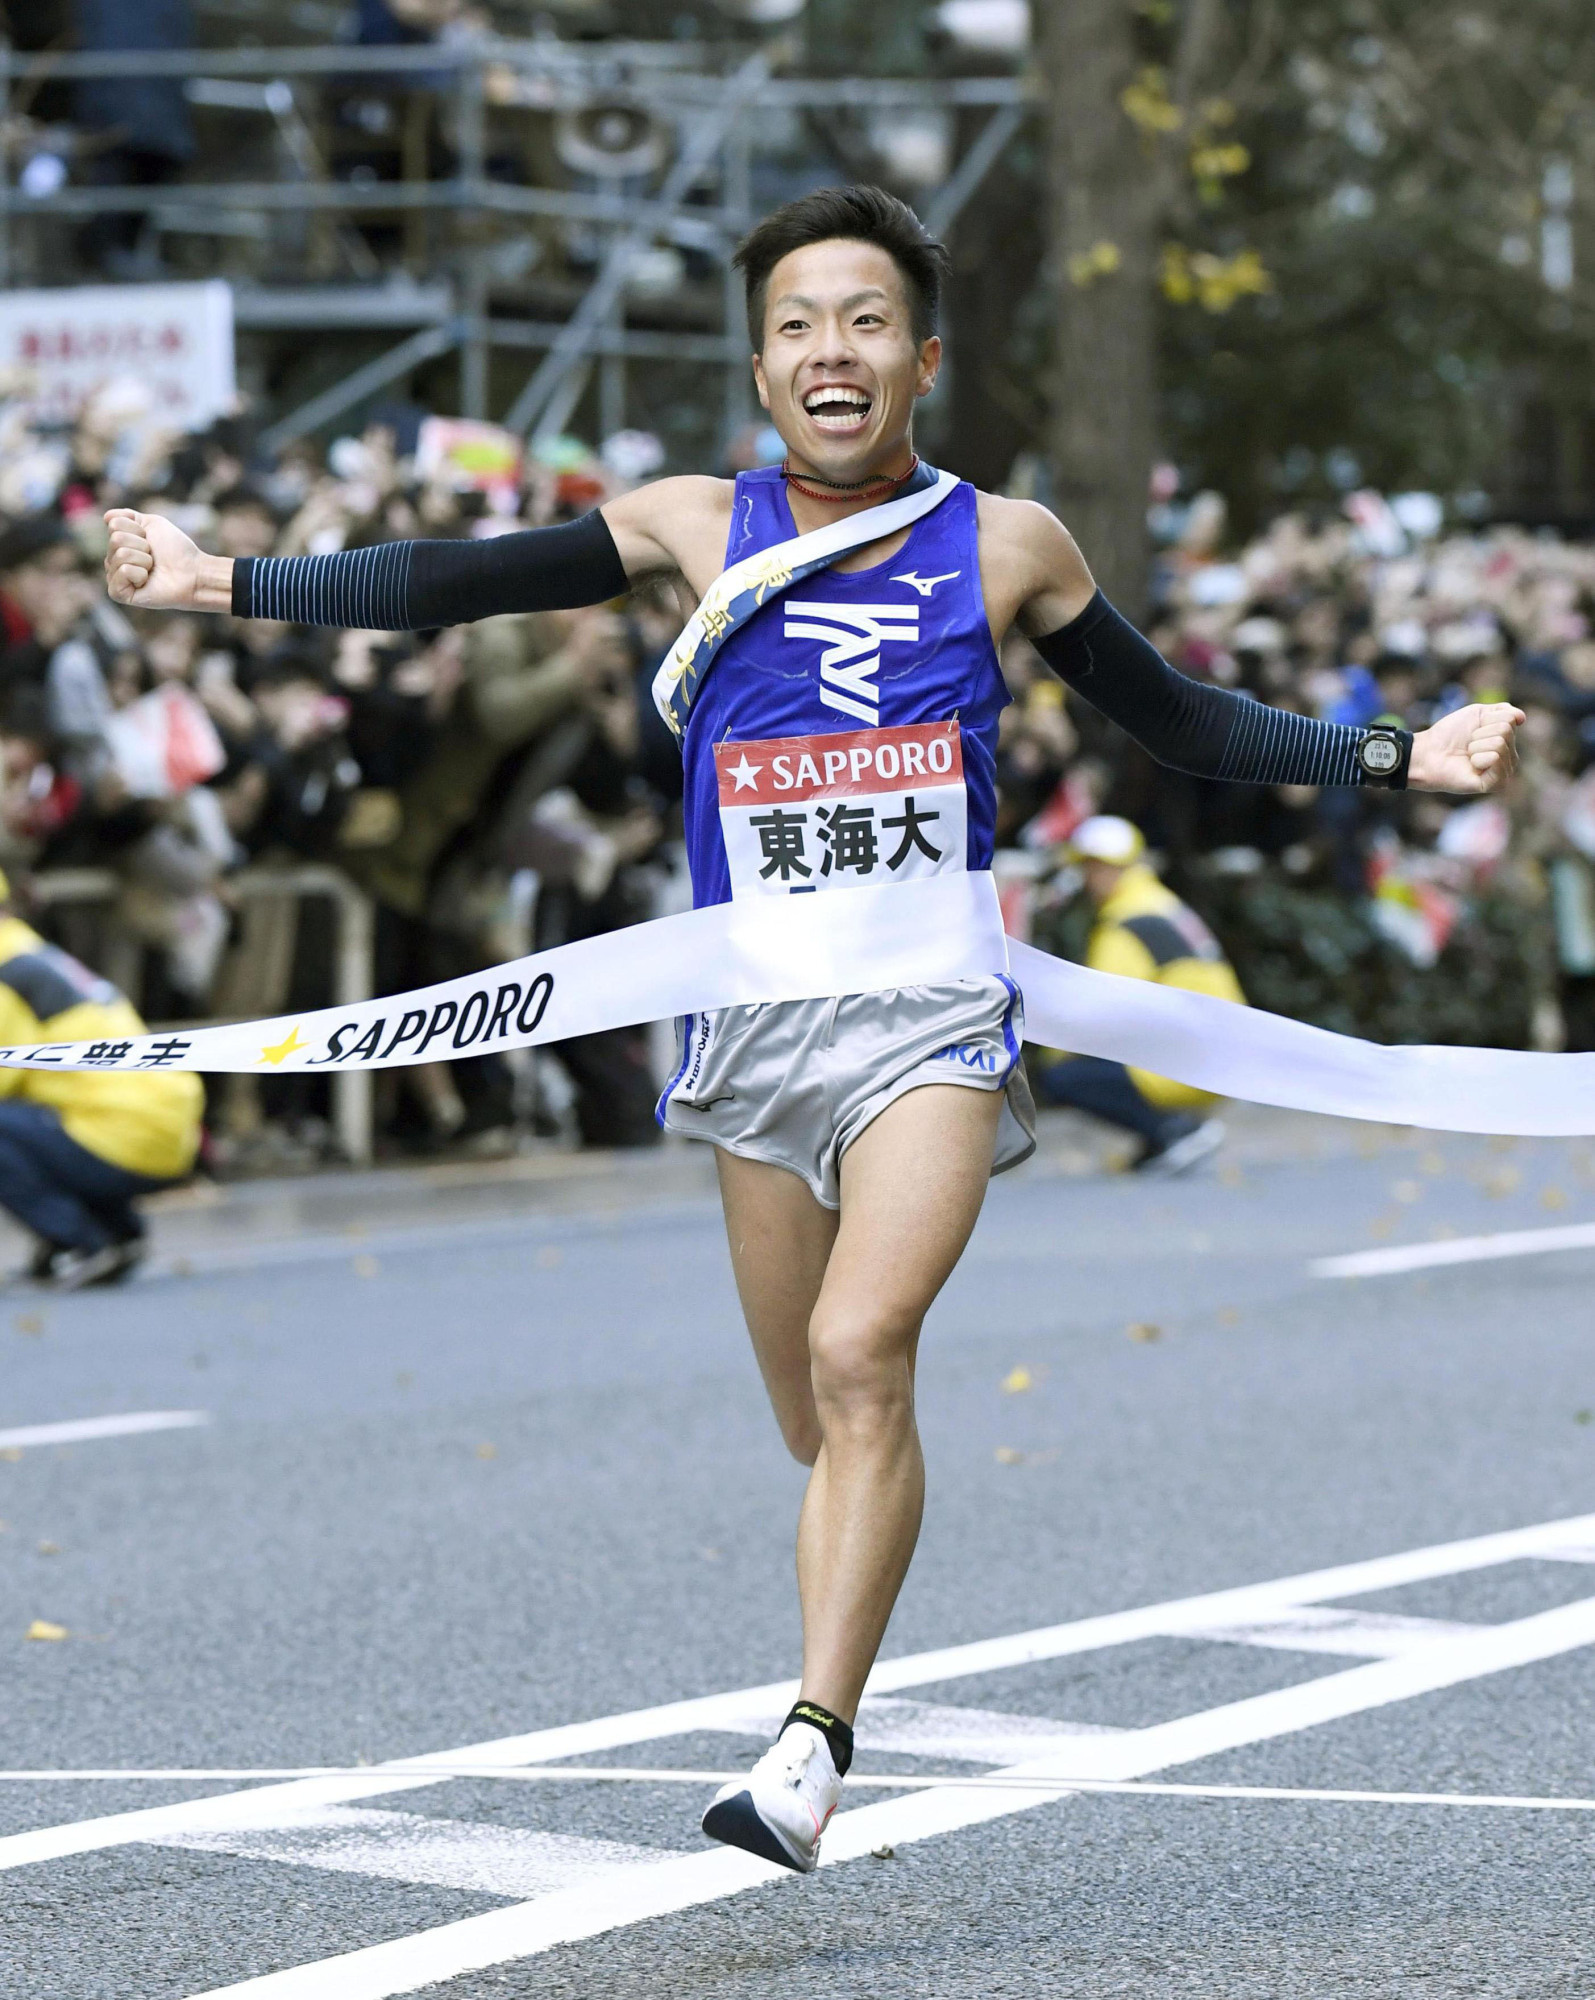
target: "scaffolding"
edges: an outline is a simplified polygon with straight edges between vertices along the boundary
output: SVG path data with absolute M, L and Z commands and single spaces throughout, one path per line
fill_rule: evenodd
M 741 297 L 730 258 L 755 216 L 759 171 L 799 123 L 838 119 L 919 136 L 918 205 L 932 233 L 946 235 L 1020 130 L 1034 99 L 1029 81 L 1014 75 L 892 80 L 811 78 L 782 72 L 790 52 L 778 44 L 717 63 L 691 45 L 485 38 L 403 47 L 319 46 L 28 56 L 0 47 L 0 130 L 10 130 L 42 85 L 96 78 L 177 80 L 195 111 L 254 135 L 235 149 L 255 177 L 197 177 L 157 186 L 40 185 L 10 153 L 0 164 L 0 288 L 61 274 L 60 233 L 99 215 L 139 214 L 152 234 L 212 239 L 208 252 L 233 277 L 236 325 L 260 333 L 403 333 L 396 343 L 276 418 L 262 440 L 271 449 L 321 430 L 443 356 L 457 355 L 460 413 L 498 419 L 537 441 L 563 431 L 597 371 L 601 430 L 624 428 L 630 362 L 681 361 L 724 370 L 720 414 L 727 435 L 752 415 Z M 349 128 L 329 106 L 376 106 L 367 124 L 386 148 L 386 176 L 347 160 Z M 538 356 L 501 411 L 490 410 L 490 361 L 496 349 Z M 516 259 L 530 270 L 552 261 L 560 272 L 536 317 L 514 311 Z M 398 239 L 398 260 L 383 261 L 369 235 L 379 225 Z M 686 284 L 683 259 L 704 275 Z

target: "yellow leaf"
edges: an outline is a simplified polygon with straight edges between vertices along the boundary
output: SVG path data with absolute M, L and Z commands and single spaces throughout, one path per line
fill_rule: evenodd
M 14 1447 L 8 1447 L 0 1450 L 0 1460 L 13 1463 L 20 1462 L 23 1454 L 20 1448 Z
M 1184 123 L 1184 112 L 1169 98 L 1164 70 L 1154 66 L 1141 69 L 1136 81 L 1121 91 L 1119 101 L 1122 109 L 1145 134 L 1171 133 Z
M 1069 259 L 1067 268 L 1071 280 L 1076 286 L 1083 287 L 1093 283 L 1098 277 L 1112 275 L 1121 267 L 1122 255 L 1117 245 L 1108 240 L 1098 240 L 1088 251 L 1076 254 Z
M 1562 1188 L 1552 1185 L 1543 1189 L 1540 1198 L 1541 1205 L 1550 1210 L 1557 1210 L 1566 1206 L 1567 1198 Z
M 1162 1328 L 1155 1323 L 1141 1322 L 1133 1322 L 1126 1329 L 1127 1336 L 1133 1341 L 1144 1344 L 1158 1341 L 1162 1336 Z
M 27 1335 L 40 1335 L 44 1330 L 45 1323 L 42 1315 L 35 1313 L 22 1313 L 17 1316 L 14 1323 L 17 1333 Z
M 44 1539 L 38 1545 L 38 1553 L 42 1556 L 54 1556 L 61 1553 L 60 1545 Z
M 1015 1448 L 1000 1445 L 995 1452 L 996 1463 L 1007 1466 L 1017 1465 L 1023 1462 L 1024 1454 Z
M 64 1641 L 70 1636 L 67 1628 L 46 1620 L 35 1619 L 28 1628 L 25 1636 L 28 1640 L 39 1641 Z
M 378 1275 L 380 1268 L 377 1258 L 370 1255 L 361 1255 L 353 1258 L 352 1269 L 356 1276 L 365 1279 L 373 1278 Z
M 1001 1383 L 1002 1391 L 1007 1394 L 1015 1394 L 1027 1392 L 1033 1387 L 1033 1378 L 1031 1372 L 1022 1364 L 1012 1369 Z
M 496 1445 L 484 1442 L 476 1446 L 476 1456 L 483 1460 L 490 1460 L 496 1457 Z

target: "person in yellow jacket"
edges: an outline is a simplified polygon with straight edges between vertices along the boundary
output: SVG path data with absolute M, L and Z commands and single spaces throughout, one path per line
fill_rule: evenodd
M 0 1073 L 0 1204 L 39 1238 L 29 1276 L 62 1290 L 119 1282 L 131 1273 L 144 1254 L 144 1225 L 135 1205 L 140 1198 L 188 1177 L 200 1142 L 203 1089 L 197 1074 L 140 1070 L 108 1072 L 2 1069 Z M 45 940 L 9 910 L 9 886 L 0 873 L 0 1046 L 88 1041 L 115 1044 L 145 1031 L 137 1011 L 115 987 Z
M 1218 943 L 1200 917 L 1168 889 L 1145 860 L 1145 844 L 1139 829 L 1126 819 L 1102 814 L 1083 821 L 1068 842 L 1068 857 L 1080 864 L 1096 914 L 1085 954 L 1088 967 L 1181 988 L 1244 1004 L 1243 992 Z M 1131 1169 L 1166 1174 L 1186 1171 L 1216 1150 L 1224 1138 L 1224 1125 L 1210 1113 L 1218 1100 L 1206 1092 L 1145 1071 L 1095 1057 L 1067 1056 L 1055 1052 L 1037 1062 L 1032 1077 L 1042 1101 L 1077 1108 L 1135 1134 L 1142 1142 Z

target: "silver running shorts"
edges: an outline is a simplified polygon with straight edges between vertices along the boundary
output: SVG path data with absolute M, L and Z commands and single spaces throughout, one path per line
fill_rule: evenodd
M 844 1151 L 889 1104 L 918 1086 L 947 1084 L 1005 1093 L 992 1172 L 1018 1165 L 1034 1151 L 1034 1107 L 1020 1056 L 1023 1033 L 1022 999 L 1010 980 L 995 975 L 955 983 L 905 988 L 840 998 L 765 1004 L 685 1017 L 681 1025 L 681 1060 L 660 1101 L 657 1115 L 665 1131 L 714 1143 L 732 1153 L 785 1168 L 801 1177 L 821 1204 L 833 1210 L 840 1206 L 839 1165 Z

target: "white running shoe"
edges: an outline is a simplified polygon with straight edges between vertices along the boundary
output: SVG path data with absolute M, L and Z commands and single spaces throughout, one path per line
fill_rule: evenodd
M 746 1777 L 722 1786 L 702 1818 L 705 1835 L 800 1872 L 812 1872 L 817 1864 L 820 1838 L 841 1797 L 842 1785 L 825 1735 L 807 1723 L 791 1722 Z

